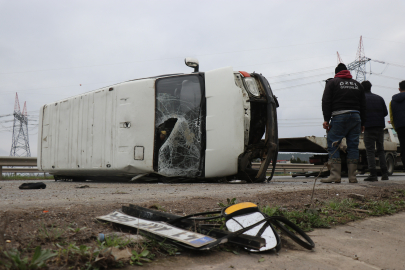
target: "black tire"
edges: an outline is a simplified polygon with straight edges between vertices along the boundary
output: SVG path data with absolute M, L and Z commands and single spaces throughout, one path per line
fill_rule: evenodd
M 47 185 L 42 182 L 37 182 L 35 183 L 24 183 L 18 187 L 20 188 L 18 189 L 45 189 Z
M 392 154 L 388 153 L 386 155 L 386 161 L 388 173 L 389 176 L 393 175 L 395 164 L 394 158 Z

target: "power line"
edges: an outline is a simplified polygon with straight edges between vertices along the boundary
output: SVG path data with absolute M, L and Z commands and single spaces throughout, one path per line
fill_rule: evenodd
M 265 76 L 267 79 L 272 78 L 286 76 L 290 76 L 295 74 L 306 73 L 314 71 L 317 71 L 325 69 L 334 68 L 334 66 L 330 66 L 328 67 L 320 68 L 316 69 L 303 71 L 291 73 L 278 75 L 274 76 Z
M 92 83 L 84 83 L 72 85 L 59 86 L 35 88 L 29 89 L 21 90 L 5 91 L 1 93 L 13 93 L 17 91 L 18 92 L 26 94 L 39 94 L 38 92 L 32 93 L 24 92 L 27 91 L 34 91 L 48 89 L 66 88 L 73 87 L 88 85 L 102 84 L 109 83 L 115 83 L 119 80 L 116 80 L 112 81 L 108 81 Z M 42 95 L 62 95 L 60 94 L 47 94 L 39 93 Z
M 321 76 L 325 76 L 329 74 L 331 74 L 331 72 L 326 73 L 320 74 L 315 75 L 302 77 L 288 80 L 279 81 L 275 82 L 271 82 L 271 84 L 281 83 L 290 82 L 288 81 L 302 80 L 307 78 L 311 78 Z
M 282 90 L 296 87 L 301 86 L 313 84 L 320 82 L 323 82 L 321 81 L 314 81 L 316 82 L 312 82 L 301 84 L 288 87 L 280 88 L 273 89 L 274 91 L 278 91 Z
M 76 87 L 77 85 L 78 84 L 74 85 L 57 86 L 41 88 L 36 88 L 21 90 L 11 91 L 7 91 L 0 93 L 1 94 L 9 93 L 13 93 L 17 91 L 21 93 L 22 92 L 25 94 L 40 94 L 37 92 L 33 93 L 25 92 L 26 91 L 34 91 L 46 89 L 54 89 L 61 88 Z M 333 66 L 328 66 L 330 67 L 325 67 L 311 70 L 301 71 L 287 74 L 283 74 L 274 76 L 266 76 L 267 79 L 280 77 L 289 76 L 296 74 L 307 73 L 326 69 L 333 68 Z M 93 85 L 105 83 L 113 83 L 119 81 L 117 80 L 113 80 L 115 81 L 110 81 L 91 83 L 83 83 L 80 85 Z M 39 93 L 42 95 L 55 95 L 59 96 L 64 94 L 57 94 Z M 294 61 L 292 60 L 287 60 L 290 61 Z M 272 82 L 275 83 L 279 83 L 277 82 Z M 316 75 L 318 76 L 322 75 L 320 74 L 321 75 Z M 326 72 L 325 75 L 327 75 Z
M 169 60 L 178 59 L 184 59 L 184 57 L 170 57 L 168 58 L 161 58 L 145 60 L 139 60 L 127 62 L 115 63 L 104 64 L 79 66 L 73 67 L 55 68 L 39 70 L 22 71 L 8 72 L 0 73 L 0 75 L 5 74 L 27 73 L 47 71 L 63 70 L 70 69 L 82 68 L 95 67 L 105 66 L 118 65 L 135 63 L 139 63 L 157 61 Z M 284 45 L 268 47 L 252 49 L 240 50 L 235 51 L 221 52 L 204 54 L 200 54 L 194 55 L 198 57 L 203 56 L 207 56 L 223 54 L 228 54 L 245 52 L 254 51 L 264 50 L 278 48 L 282 48 L 291 47 L 321 43 L 332 42 L 344 40 L 355 39 L 353 38 L 347 38 L 343 39 L 340 39 L 324 41 L 313 42 L 307 43 Z
M 398 88 L 390 87 L 383 86 L 377 85 L 373 85 L 373 87 L 378 87 L 382 88 L 393 89 L 398 90 Z
M 246 67 L 251 66 L 256 66 L 272 64 L 277 63 L 285 62 L 296 61 L 309 59 L 323 57 L 330 56 L 330 54 L 326 55 L 320 56 L 315 56 L 306 58 L 292 59 L 288 60 L 284 60 L 271 62 L 259 64 L 244 65 L 238 66 L 234 66 L 234 68 Z
M 25 92 L 23 91 L 28 91 L 46 89 L 53 89 L 71 87 L 78 86 L 76 85 L 71 85 L 67 86 L 60 86 L 43 88 L 39 88 L 24 90 L 20 90 L 17 92 L 22 92 L 25 94 L 38 94 L 38 92 L 32 93 Z M 330 68 L 332 67 L 326 67 L 322 68 L 305 71 L 302 71 L 294 73 L 287 74 L 269 77 L 266 77 L 267 79 L 272 78 L 287 76 L 289 76 L 293 74 L 298 74 L 311 72 L 325 69 Z M 319 76 L 327 75 L 331 73 L 329 72 L 330 73 L 326 73 L 315 75 L 307 76 L 288 80 L 273 82 L 271 82 L 271 84 L 280 83 L 290 81 L 297 80 L 314 77 Z M 102 82 L 86 84 L 87 85 L 116 82 L 116 80 L 114 81 Z M 41 92 L 41 95 L 56 95 L 60 96 L 65 94 L 42 94 Z M 16 91 L 7 91 L 5 92 L 1 92 L 4 93 L 13 93 Z
M 376 60 L 374 59 L 370 59 L 371 61 L 383 64 L 384 64 L 400 67 L 405 67 L 405 64 L 390 63 L 385 61 Z
M 404 80 L 402 79 L 393 77 L 380 74 L 376 73 L 367 72 L 368 74 L 373 75 L 379 76 L 387 78 L 396 80 L 400 81 Z
M 390 42 L 402 44 L 405 44 L 404 42 L 393 41 L 380 39 L 368 37 L 365 37 L 363 38 L 377 40 L 386 42 Z

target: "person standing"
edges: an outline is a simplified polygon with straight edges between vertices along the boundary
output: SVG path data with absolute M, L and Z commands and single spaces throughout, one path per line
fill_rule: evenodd
M 366 105 L 364 90 L 360 83 L 353 79 L 352 76 L 343 63 L 340 63 L 335 69 L 335 77 L 327 81 L 322 99 L 322 107 L 324 119 L 323 128 L 329 130 L 327 134 L 327 140 L 329 156 L 332 162 L 331 166 L 330 175 L 327 179 L 322 179 L 321 182 L 326 183 L 341 183 L 341 162 L 339 150 L 335 150 L 339 147 L 335 142 L 340 141 L 346 136 L 347 148 L 347 155 L 348 177 L 350 183 L 357 183 L 356 175 L 357 165 L 359 157 L 359 152 L 358 148 L 359 142 L 359 136 L 364 129 Z
M 372 84 L 368 81 L 363 81 L 361 84 L 364 88 L 367 106 L 364 136 L 364 141 L 367 155 L 368 167 L 370 174 L 364 181 L 378 181 L 376 169 L 375 154 L 375 148 L 377 148 L 377 154 L 379 158 L 380 166 L 382 172 L 382 176 L 381 180 L 389 180 L 385 154 L 384 149 L 384 138 L 385 118 L 388 114 L 387 108 L 384 100 L 381 96 L 371 93 Z
M 403 168 L 405 171 L 405 80 L 399 83 L 399 89 L 400 93 L 393 95 L 389 107 L 391 124 L 397 133 L 400 145 L 401 151 L 400 156 L 403 164 Z

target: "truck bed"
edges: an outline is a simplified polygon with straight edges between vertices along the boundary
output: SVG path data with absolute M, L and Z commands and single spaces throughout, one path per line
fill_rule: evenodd
M 328 153 L 326 149 L 327 147 L 326 142 L 326 138 L 324 137 L 306 136 L 307 137 L 284 138 L 280 138 L 279 141 L 279 152 L 302 152 L 323 153 Z

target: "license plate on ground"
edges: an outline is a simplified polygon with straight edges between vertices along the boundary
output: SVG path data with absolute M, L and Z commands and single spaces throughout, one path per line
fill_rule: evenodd
M 202 234 L 196 233 L 181 229 L 163 222 L 159 222 L 142 219 L 127 215 L 120 212 L 116 211 L 107 215 L 98 217 L 96 218 L 98 219 L 128 226 L 152 233 L 163 237 L 178 241 L 197 248 L 216 241 L 216 239 Z

